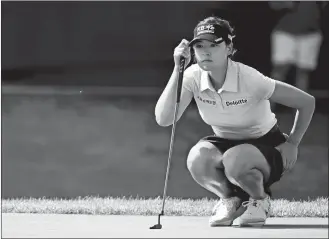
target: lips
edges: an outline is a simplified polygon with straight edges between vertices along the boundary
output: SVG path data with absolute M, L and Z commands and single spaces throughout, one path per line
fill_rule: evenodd
M 202 62 L 212 62 L 212 60 L 208 59 L 204 59 L 206 60 L 202 60 Z

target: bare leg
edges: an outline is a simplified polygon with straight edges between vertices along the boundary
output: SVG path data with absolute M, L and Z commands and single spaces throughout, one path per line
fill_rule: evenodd
M 236 179 L 238 185 L 245 191 L 254 199 L 262 199 L 266 197 L 266 194 L 264 188 L 264 184 L 263 175 L 261 171 L 257 169 L 252 169 L 238 177 L 238 179 Z
M 264 189 L 264 183 L 269 179 L 270 173 L 270 167 L 266 159 L 257 147 L 249 144 L 243 144 L 232 148 L 225 152 L 224 157 L 224 164 L 229 180 L 233 183 L 239 186 L 250 195 L 250 199 L 242 204 L 246 209 L 241 216 L 238 217 L 233 224 L 241 226 L 248 226 L 253 225 L 255 226 L 264 225 L 267 217 L 268 217 L 270 209 L 270 200 Z
M 224 159 L 225 171 L 226 175 L 230 182 L 238 186 L 248 193 L 252 198 L 257 199 L 265 198 L 266 194 L 264 188 L 264 183 L 268 180 L 270 173 L 270 167 L 266 159 L 262 153 L 254 146 L 247 144 L 236 146 L 230 149 L 224 153 Z
M 222 155 L 220 151 L 212 144 L 208 142 L 200 142 L 192 148 L 188 156 L 187 162 L 187 166 L 194 180 L 201 186 L 210 191 L 216 195 L 221 198 L 226 198 L 231 197 L 233 193 L 232 186 L 225 174 L 222 165 Z

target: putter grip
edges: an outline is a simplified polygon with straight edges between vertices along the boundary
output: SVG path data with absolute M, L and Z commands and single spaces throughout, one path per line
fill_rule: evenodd
M 179 75 L 177 91 L 176 98 L 176 103 L 179 103 L 180 101 L 181 95 L 181 91 L 183 78 L 185 62 L 185 58 L 183 57 L 181 57 L 180 62 L 179 71 Z

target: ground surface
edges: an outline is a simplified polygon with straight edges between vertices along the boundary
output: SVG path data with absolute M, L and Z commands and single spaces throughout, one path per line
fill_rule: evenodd
M 6 213 L 2 215 L 3 228 L 2 238 L 37 238 L 41 237 L 46 238 L 60 238 L 64 237 L 75 238 L 77 237 L 82 238 L 88 237 L 93 238 L 130 237 L 137 238 L 170 238 L 174 237 L 197 238 L 261 238 L 319 238 L 328 238 L 328 218 L 269 218 L 266 225 L 262 228 L 250 228 L 220 227 L 212 228 L 208 226 L 208 217 L 161 217 L 161 223 L 163 227 L 161 230 L 150 230 L 149 227 L 157 223 L 157 217 L 151 216 L 101 216 L 79 215 L 32 214 L 12 214 Z

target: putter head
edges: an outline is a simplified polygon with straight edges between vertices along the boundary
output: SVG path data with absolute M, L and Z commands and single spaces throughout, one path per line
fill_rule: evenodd
M 153 226 L 149 228 L 152 229 L 161 229 L 162 227 L 162 225 L 160 224 L 156 224 Z

